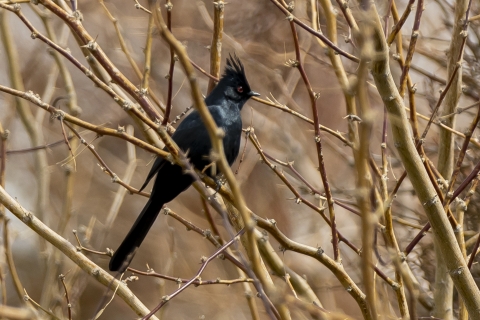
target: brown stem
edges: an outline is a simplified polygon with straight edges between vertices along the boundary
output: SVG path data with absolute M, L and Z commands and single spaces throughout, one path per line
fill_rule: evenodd
M 336 261 L 340 261 L 340 254 L 338 244 L 335 215 L 334 202 L 328 180 L 323 156 L 319 124 L 318 110 L 316 104 L 317 98 L 312 88 L 301 61 L 300 50 L 298 39 L 298 35 L 296 31 L 295 25 L 292 20 L 290 24 L 295 46 L 296 59 L 295 63 L 301 75 L 309 94 L 314 124 L 314 137 L 316 145 L 319 168 L 327 200 L 329 210 L 332 235 L 332 242 L 334 254 L 334 258 Z
M 213 3 L 214 7 L 213 31 L 212 40 L 210 48 L 210 74 L 219 79 L 220 75 L 221 51 L 222 47 L 223 27 L 224 23 L 224 11 L 225 3 L 220 0 Z M 210 93 L 216 85 L 216 81 L 210 78 L 208 85 L 207 93 Z
M 170 115 L 172 107 L 173 83 L 173 78 L 175 63 L 175 52 L 173 46 L 169 44 L 170 54 L 170 62 L 168 76 L 168 85 L 167 98 L 166 109 L 164 117 L 162 124 L 164 127 L 170 120 Z M 167 27 L 170 32 L 172 31 L 172 13 L 173 5 L 170 0 L 167 0 L 166 6 L 167 12 Z M 153 14 L 152 17 L 153 19 Z

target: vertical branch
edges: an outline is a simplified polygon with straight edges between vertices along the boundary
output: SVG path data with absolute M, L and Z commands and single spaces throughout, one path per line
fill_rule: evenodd
M 214 1 L 214 4 L 213 35 L 210 50 L 210 74 L 218 78 L 220 77 L 220 68 L 221 59 L 222 39 L 223 35 L 224 15 L 224 11 L 225 3 L 221 0 Z M 207 92 L 210 93 L 213 89 L 217 83 L 211 78 L 209 80 Z
M 427 174 L 413 142 L 402 98 L 397 89 L 390 71 L 388 51 L 380 20 L 376 19 L 374 37 L 375 41 L 376 59 L 372 61 L 372 73 L 378 91 L 388 111 L 395 145 L 420 202 L 432 226 L 434 236 L 441 245 L 441 255 L 444 259 L 451 277 L 460 295 L 464 300 L 468 310 L 472 317 L 480 317 L 480 292 L 471 274 L 465 271 L 467 267 L 456 241 L 455 236 L 448 220 L 442 204 L 438 201 L 436 192 Z
M 452 78 L 450 87 L 445 97 L 445 102 L 439 115 L 449 114 L 454 112 L 461 94 L 462 78 L 463 67 L 461 67 L 466 36 L 466 27 L 468 24 L 468 9 L 469 0 L 456 0 L 455 5 L 454 26 L 448 55 L 447 70 L 447 75 L 448 79 Z M 436 262 L 437 267 L 435 277 L 434 295 L 435 305 L 433 316 L 448 320 L 453 319 L 453 284 L 451 278 L 446 274 L 447 268 L 444 261 L 441 258 L 440 245 L 437 241 L 435 244 Z M 447 130 L 440 130 L 438 157 L 438 163 L 437 167 L 442 177 L 446 179 L 452 176 L 454 169 L 454 145 L 453 136 L 451 132 Z M 443 124 L 452 128 L 455 126 L 456 115 L 441 120 Z M 444 207 L 448 208 L 450 192 L 449 192 Z M 463 159 L 461 152 L 458 159 L 460 164 Z M 449 191 L 454 187 L 452 182 L 449 186 Z M 459 229 L 463 228 L 463 224 L 458 224 Z M 467 145 L 469 139 L 465 139 Z
M 310 6 L 312 25 L 312 29 L 316 31 L 321 33 L 322 31 L 320 27 L 319 17 L 318 2 L 315 0 L 310 0 Z M 324 49 L 327 47 L 325 43 L 318 38 L 315 38 L 320 46 Z
M 459 244 L 465 259 L 467 259 L 466 250 L 465 240 L 464 235 L 464 225 L 463 220 L 464 214 L 477 187 L 479 180 L 478 175 L 472 182 L 471 187 L 464 200 L 465 201 L 459 201 L 457 208 L 458 212 L 458 220 L 460 228 L 457 228 L 457 240 Z M 458 320 L 468 320 L 468 313 L 466 309 L 465 303 L 460 298 L 459 305 L 459 313 Z M 473 250 L 470 258 L 468 261 L 468 267 L 470 270 L 478 247 L 478 241 L 479 237 Z M 480 114 L 480 109 L 478 109 L 476 118 L 471 123 L 478 123 L 478 119 Z M 468 135 L 470 133 L 470 137 L 473 131 L 466 133 L 466 139 L 464 140 L 469 140 Z M 457 167 L 458 165 L 459 161 L 457 161 Z M 460 155 L 457 157 L 460 159 Z M 464 150 L 462 149 L 460 153 Z M 455 170 L 457 170 L 456 166 Z
M 355 98 L 352 94 L 351 85 L 341 59 L 339 55 L 330 47 L 328 47 L 328 55 L 333 67 L 335 73 L 343 92 L 346 105 L 346 111 L 347 115 L 356 115 L 357 113 L 355 101 Z M 337 24 L 336 20 L 337 18 L 333 13 L 335 10 L 330 0 L 320 0 L 325 16 L 327 24 L 327 36 L 336 46 L 337 42 Z M 359 34 L 358 26 L 346 1 L 344 0 L 337 0 L 350 27 L 353 31 L 354 35 Z M 348 137 L 355 150 L 358 141 L 358 125 L 356 121 L 354 121 L 352 117 L 348 117 Z
M 447 79 L 453 77 L 452 84 L 445 97 L 445 103 L 440 111 L 440 115 L 444 115 L 454 113 L 456 107 L 461 94 L 462 78 L 463 69 L 461 64 L 463 58 L 464 44 L 467 34 L 466 26 L 468 25 L 468 14 L 467 9 L 469 4 L 469 0 L 457 0 L 455 3 L 455 12 L 453 24 L 452 37 L 448 53 L 447 70 L 448 74 Z M 452 175 L 453 169 L 454 146 L 452 132 L 445 130 L 441 130 L 440 135 L 438 155 L 438 169 L 440 173 L 446 179 Z M 455 125 L 456 116 L 454 116 L 442 119 L 442 123 L 447 126 L 453 128 Z
M 418 143 L 420 138 L 419 135 L 418 123 L 417 116 L 415 100 L 415 94 L 416 90 L 414 87 L 409 73 L 407 73 L 406 76 L 408 93 L 410 110 L 410 114 L 409 118 L 412 128 L 414 138 L 416 143 Z M 397 59 L 403 72 L 405 65 L 403 53 L 403 45 L 402 34 L 398 33 L 395 38 L 396 42 L 397 55 L 393 57 L 397 57 Z M 392 16 L 397 26 L 401 21 L 399 17 L 395 2 L 393 0 L 391 8 Z M 411 1 L 412 6 L 414 1 Z
M 144 50 L 145 57 L 144 66 L 144 70 L 142 79 L 141 88 L 143 92 L 148 92 L 149 90 L 149 80 L 151 68 L 151 63 L 152 41 L 152 36 L 154 24 L 154 20 L 153 15 L 149 16 L 147 31 L 146 44 Z
M 465 137 L 464 141 L 457 158 L 455 166 L 453 170 L 446 194 L 445 205 L 446 207 L 452 199 L 453 193 L 453 188 L 461 168 L 463 161 L 468 150 L 469 145 L 473 134 L 480 120 L 480 108 L 478 108 L 476 114 L 465 133 Z
M 68 320 L 72 320 L 72 305 L 71 305 L 68 293 L 67 287 L 64 280 L 65 280 L 65 277 L 62 273 L 59 277 L 59 278 L 61 282 L 65 292 L 65 296 L 67 304 L 68 318 Z
M 5 10 L 0 10 L 0 34 L 5 50 L 9 67 L 9 76 L 12 87 L 21 91 L 25 91 L 23 80 L 21 76 L 20 62 L 18 61 L 19 55 L 15 46 L 13 40 L 8 24 L 7 13 Z M 47 170 L 48 165 L 45 150 L 40 150 L 35 153 L 35 170 L 38 183 L 38 191 L 36 203 L 36 210 L 44 220 L 43 213 L 47 211 L 49 195 L 50 176 Z M 43 137 L 40 127 L 36 124 L 35 119 L 28 105 L 25 100 L 19 98 L 15 98 L 15 103 L 21 119 L 30 139 L 31 143 L 34 147 L 42 145 Z
M 253 320 L 260 320 L 260 317 L 257 304 L 256 303 L 255 296 L 251 289 L 250 284 L 245 282 L 242 285 L 244 289 L 244 293 L 247 300 L 247 303 L 249 307 L 251 318 Z M 245 277 L 245 273 L 243 273 L 238 267 L 237 269 L 240 277 Z
M 398 290 L 395 290 L 400 314 L 406 319 L 409 315 L 409 310 L 405 293 L 405 284 L 409 282 L 404 281 L 403 276 L 411 274 L 410 268 L 402 257 L 403 255 L 400 251 L 393 226 L 392 202 L 402 181 L 406 177 L 405 174 L 399 179 L 391 196 L 389 196 L 387 183 L 388 179 L 388 164 L 386 151 L 387 145 L 387 109 L 384 107 L 384 115 L 382 133 L 382 142 L 381 146 L 382 162 L 382 167 L 381 188 L 384 201 L 385 237 L 387 245 L 394 261 L 395 271 L 395 279 L 398 284 Z M 410 119 L 415 139 L 418 140 L 418 126 L 416 114 L 414 90 L 409 74 L 407 73 L 407 80 L 409 101 L 411 113 L 410 114 Z M 397 53 L 400 66 L 403 71 L 403 57 L 402 36 L 399 32 L 395 38 L 397 42 Z M 395 25 L 394 29 L 400 27 L 404 24 L 399 23 L 399 19 L 395 1 L 389 3 Z M 408 7 L 404 14 L 405 19 L 409 12 Z M 416 306 L 412 306 L 412 312 Z
M 0 122 L 0 187 L 5 188 L 6 176 L 6 158 L 7 154 L 6 152 L 7 140 L 9 135 L 9 131 L 3 128 L 2 124 Z M 7 297 L 6 280 L 4 276 L 3 267 L 0 266 L 0 275 L 2 298 L 2 302 L 4 306 L 7 302 Z M 5 214 L 6 216 L 5 206 L 0 203 L 0 221 L 1 221 L 6 219 Z
M 164 118 L 162 122 L 162 125 L 166 126 L 169 121 L 172 106 L 173 88 L 173 78 L 175 63 L 175 52 L 173 47 L 170 43 L 169 47 L 170 51 L 170 62 L 169 71 L 167 77 L 168 79 L 167 100 Z M 173 8 L 173 5 L 170 0 L 167 0 L 166 6 L 167 14 L 167 29 L 171 32 L 172 25 L 172 21 L 171 12 Z M 154 15 L 152 13 L 151 18 L 154 18 Z
M 2 124 L 0 122 L 0 186 L 5 187 L 6 171 L 6 157 L 7 155 L 6 150 L 7 142 L 9 134 L 9 131 L 3 128 Z M 4 206 L 0 204 L 0 218 L 3 218 L 5 215 L 5 208 Z
M 472 183 L 471 187 L 464 201 L 465 201 L 465 204 L 468 208 L 468 203 L 469 205 L 471 199 L 474 194 L 479 182 L 480 178 L 479 176 L 477 176 Z M 480 235 L 479 235 L 476 240 L 474 245 L 473 248 L 472 252 L 468 261 L 468 267 L 470 271 L 476 255 L 476 254 L 480 244 Z
M 62 166 L 65 172 L 66 184 L 62 212 L 58 223 L 57 230 L 59 234 L 63 235 L 73 212 L 73 202 L 75 179 L 75 168 L 65 162 Z M 48 253 L 41 300 L 39 304 L 49 306 L 55 294 L 52 284 L 61 266 L 62 257 L 58 251 L 47 250 Z M 67 106 L 71 114 L 77 116 L 82 112 L 78 105 L 77 96 L 72 77 L 61 54 L 54 49 L 52 52 L 55 62 L 58 67 L 67 95 Z M 36 6 L 31 6 L 32 8 L 42 20 L 48 36 L 53 43 L 59 43 L 57 36 L 51 23 L 51 13 L 48 11 L 42 11 Z M 78 144 L 78 140 L 71 140 L 71 145 L 68 146 L 70 150 L 76 150 Z M 73 155 L 66 154 L 69 159 L 75 161 Z M 65 134 L 62 120 L 62 132 Z
M 357 154 L 355 164 L 357 175 L 357 200 L 361 212 L 362 262 L 362 270 L 363 282 L 367 296 L 367 300 L 373 320 L 377 318 L 375 286 L 374 273 L 371 267 L 373 264 L 373 251 L 375 227 L 377 223 L 377 219 L 373 213 L 370 201 L 371 187 L 372 189 L 371 178 L 368 163 L 370 156 L 370 141 L 374 115 L 369 106 L 367 86 L 368 66 L 373 54 L 371 37 L 372 31 L 367 22 L 362 29 L 361 41 L 362 45 L 361 52 L 361 58 L 357 73 L 358 81 L 357 93 L 362 121 L 359 128 L 359 142 L 358 147 L 355 151 Z M 365 16 L 366 18 L 369 10 L 365 10 Z
M 381 155 L 382 159 L 382 174 L 380 180 L 382 196 L 384 204 L 383 208 L 384 212 L 386 243 L 394 260 L 399 262 L 395 264 L 395 279 L 398 284 L 398 288 L 395 292 L 397 297 L 397 300 L 401 315 L 404 318 L 408 317 L 409 311 L 405 291 L 402 268 L 409 268 L 404 259 L 401 259 L 401 254 L 397 240 L 394 232 L 391 199 L 389 198 L 387 180 L 388 182 L 388 163 L 386 150 L 387 148 L 387 128 L 388 124 L 387 119 L 387 111 L 384 106 L 384 113 L 382 133 Z
M 5 50 L 9 67 L 9 76 L 12 87 L 25 92 L 23 81 L 21 74 L 20 62 L 18 60 L 19 56 L 16 48 L 8 25 L 7 10 L 0 10 L 0 34 Z M 34 160 L 37 183 L 37 190 L 36 209 L 41 220 L 46 220 L 48 216 L 44 215 L 47 211 L 49 191 L 50 189 L 50 179 L 46 154 L 45 150 L 38 150 L 34 155 Z M 15 100 L 15 104 L 23 124 L 27 132 L 32 145 L 35 147 L 42 145 L 43 136 L 40 127 L 35 121 L 35 117 L 32 113 L 26 101 L 17 97 Z M 4 219 L 4 237 L 7 262 L 12 275 L 15 288 L 21 300 L 23 301 L 23 287 L 19 279 L 14 263 L 12 254 L 10 250 L 8 230 L 8 219 Z M 41 251 L 45 250 L 46 244 L 43 238 L 40 238 Z
M 386 13 L 384 17 L 384 31 L 385 37 L 386 37 L 388 33 L 389 23 L 390 18 L 392 3 L 394 2 L 393 0 L 389 0 L 387 9 Z
M 3 220 L 3 235 L 4 249 L 6 257 L 8 267 L 11 274 L 15 290 L 17 294 L 19 299 L 25 303 L 23 292 L 23 286 L 20 279 L 14 262 L 13 255 L 11 249 L 9 230 L 8 226 L 9 220 L 5 217 Z
M 457 197 L 456 209 L 458 225 L 459 226 L 455 231 L 454 229 L 456 235 L 457 241 L 462 252 L 464 259 L 467 259 L 464 230 L 464 219 L 465 211 L 467 210 L 467 206 L 465 202 Z M 461 298 L 459 304 L 459 313 L 458 320 L 468 320 L 468 313 L 465 304 Z M 453 300 L 451 304 L 453 307 Z
M 422 14 L 424 9 L 423 0 L 418 0 L 417 7 L 414 24 L 412 31 L 412 36 L 411 34 L 410 42 L 402 72 L 400 80 L 399 92 L 402 97 L 404 96 L 406 84 L 407 84 L 407 76 L 409 72 L 410 67 L 412 58 L 415 51 L 415 47 L 419 36 L 419 31 Z
M 307 89 L 309 95 L 313 117 L 314 123 L 314 130 L 317 153 L 319 168 L 327 200 L 329 210 L 332 235 L 332 241 L 334 254 L 334 258 L 337 262 L 340 260 L 340 256 L 338 242 L 338 236 L 336 226 L 334 202 L 327 176 L 322 149 L 318 112 L 316 102 L 319 95 L 314 93 L 301 61 L 300 50 L 298 39 L 298 36 L 294 22 L 290 20 L 290 25 L 294 41 L 295 47 L 296 61 L 292 62 L 293 66 L 297 67 L 301 75 Z

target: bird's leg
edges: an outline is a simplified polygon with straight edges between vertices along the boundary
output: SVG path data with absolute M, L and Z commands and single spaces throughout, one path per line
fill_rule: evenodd
M 214 198 L 219 191 L 221 189 L 222 183 L 221 178 L 220 180 L 219 176 L 214 176 L 213 179 L 216 185 L 215 189 L 215 193 L 213 194 Z

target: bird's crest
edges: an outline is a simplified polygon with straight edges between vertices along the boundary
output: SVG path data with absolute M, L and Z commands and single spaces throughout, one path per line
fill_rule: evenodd
M 248 85 L 248 82 L 246 78 L 244 67 L 242 63 L 236 54 L 235 53 L 232 58 L 232 56 L 231 53 L 227 59 L 224 75 L 222 76 L 226 77 L 239 78 Z

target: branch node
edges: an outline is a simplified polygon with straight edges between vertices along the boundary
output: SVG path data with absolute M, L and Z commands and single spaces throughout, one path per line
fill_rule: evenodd
M 424 206 L 428 206 L 428 207 L 433 205 L 438 202 L 438 196 L 436 193 L 432 198 L 423 204 Z
M 356 121 L 360 123 L 362 122 L 362 119 L 358 116 L 354 114 L 349 114 L 342 119 L 348 119 L 350 121 Z
M 295 4 L 294 1 L 292 1 L 288 4 L 287 9 L 289 12 L 293 12 L 294 8 L 295 8 Z
M 299 67 L 299 65 L 300 65 L 298 60 L 290 59 L 288 59 L 284 64 L 285 66 L 295 68 Z
M 80 47 L 86 48 L 90 51 L 96 51 L 98 47 L 97 43 L 94 41 L 90 41 L 85 45 Z
M 165 7 L 169 13 L 173 8 L 173 4 L 171 2 L 167 2 L 169 3 L 165 4 Z
M 28 212 L 25 212 L 25 214 L 22 220 L 23 221 L 27 224 L 27 223 L 32 222 L 30 221 L 34 218 L 33 217 L 32 213 Z
M 318 247 L 317 250 L 316 255 L 318 256 L 322 256 L 324 254 L 324 250 L 320 247 Z
M 411 86 L 410 91 L 411 92 L 415 94 L 417 91 L 417 84 L 415 83 Z
M 0 138 L 4 141 L 6 141 L 8 138 L 10 133 L 11 132 L 7 129 L 6 128 L 0 136 Z
M 452 277 L 461 275 L 463 272 L 463 267 L 460 267 L 451 271 L 450 272 L 450 273 Z
M 225 2 L 221 1 L 215 1 L 217 2 L 213 2 L 215 9 L 222 11 L 224 10 Z

